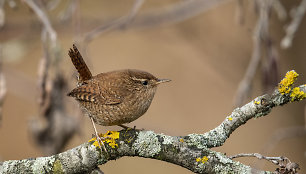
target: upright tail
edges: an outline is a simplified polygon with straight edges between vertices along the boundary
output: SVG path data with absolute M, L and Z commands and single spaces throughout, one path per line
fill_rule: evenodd
M 83 82 L 92 78 L 92 75 L 84 60 L 81 55 L 76 46 L 73 43 L 73 49 L 70 48 L 68 54 L 70 57 L 72 62 L 77 70 L 79 74 L 79 81 L 82 82 Z

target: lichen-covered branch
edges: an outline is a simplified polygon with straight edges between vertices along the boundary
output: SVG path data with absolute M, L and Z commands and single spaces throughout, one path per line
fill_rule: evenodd
M 211 150 L 211 147 L 221 146 L 234 130 L 244 124 L 250 119 L 264 116 L 268 114 L 273 107 L 285 104 L 289 102 L 298 101 L 306 98 L 306 85 L 302 85 L 298 87 L 293 87 L 293 83 L 299 75 L 294 71 L 289 71 L 284 79 L 280 82 L 277 90 L 271 95 L 265 95 L 258 97 L 244 106 L 236 109 L 216 128 L 204 134 L 191 134 L 184 136 L 172 136 L 161 134 L 157 134 L 152 131 L 143 131 L 132 129 L 125 129 L 118 132 L 114 131 L 109 131 L 105 134 L 100 134 L 106 146 L 108 153 L 100 150 L 96 137 L 77 147 L 62 153 L 48 157 L 41 157 L 33 159 L 17 160 L 6 161 L 0 164 L 0 173 L 88 173 L 99 165 L 107 163 L 108 161 L 117 159 L 124 156 L 135 156 L 160 160 L 176 164 L 197 173 L 270 173 L 265 171 L 259 171 L 241 163 L 233 160 L 222 153 Z
M 301 85 L 298 87 L 292 87 L 295 80 L 297 79 L 298 75 L 295 71 L 288 71 L 286 76 L 279 84 L 278 90 L 277 88 L 271 96 L 267 94 L 256 98 L 250 102 L 239 108 L 237 108 L 228 116 L 225 119 L 220 125 L 206 133 L 202 135 L 193 134 L 193 137 L 197 139 L 201 143 L 198 145 L 202 146 L 203 142 L 208 148 L 222 146 L 229 137 L 232 132 L 252 118 L 256 118 L 264 116 L 270 113 L 270 112 L 273 107 L 280 106 L 286 104 L 290 102 L 302 100 L 306 98 L 306 85 Z
M 195 146 L 191 139 L 188 140 L 188 136 L 183 138 L 170 136 L 161 134 L 157 134 L 151 131 L 142 131 L 131 129 L 129 130 L 123 130 L 119 132 L 109 132 L 106 136 L 110 137 L 109 143 L 105 143 L 108 151 L 108 154 L 101 152 L 95 140 L 94 140 L 62 153 L 48 157 L 42 157 L 33 159 L 17 160 L 5 161 L 0 166 L 0 173 L 82 173 L 88 173 L 99 165 L 106 163 L 111 160 L 114 160 L 124 156 L 138 156 L 140 157 L 156 159 L 169 162 L 179 165 L 197 173 L 250 173 L 252 169 L 248 166 L 232 160 L 227 157 L 222 153 L 213 151 L 205 147 L 199 148 Z

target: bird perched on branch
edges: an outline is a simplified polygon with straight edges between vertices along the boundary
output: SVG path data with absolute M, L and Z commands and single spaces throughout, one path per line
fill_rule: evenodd
M 158 85 L 165 82 L 169 82 L 169 79 L 159 79 L 147 72 L 138 70 L 128 69 L 114 71 L 105 73 L 101 73 L 95 76 L 92 75 L 76 46 L 74 44 L 72 49 L 70 49 L 68 53 L 79 75 L 78 86 L 67 95 L 73 97 L 79 102 L 84 113 L 88 115 L 92 122 L 98 140 L 99 137 L 94 123 L 104 126 L 109 126 L 116 125 L 127 128 L 123 124 L 132 122 L 144 114 L 148 109 L 153 99 Z M 103 146 L 105 150 L 104 143 Z

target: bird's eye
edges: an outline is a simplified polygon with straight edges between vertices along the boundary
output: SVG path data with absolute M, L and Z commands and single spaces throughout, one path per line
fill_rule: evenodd
M 148 81 L 146 80 L 144 81 L 142 81 L 143 86 L 144 85 L 148 85 Z

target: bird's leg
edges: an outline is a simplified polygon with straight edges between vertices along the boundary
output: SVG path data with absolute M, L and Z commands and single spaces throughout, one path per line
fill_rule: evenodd
M 102 140 L 99 136 L 95 126 L 95 124 L 92 117 L 90 117 L 91 121 L 95 131 L 96 138 L 98 142 L 100 148 L 102 151 L 102 147 L 103 147 L 103 148 L 106 153 L 108 153 L 104 144 Z M 102 146 L 101 145 L 102 142 Z

